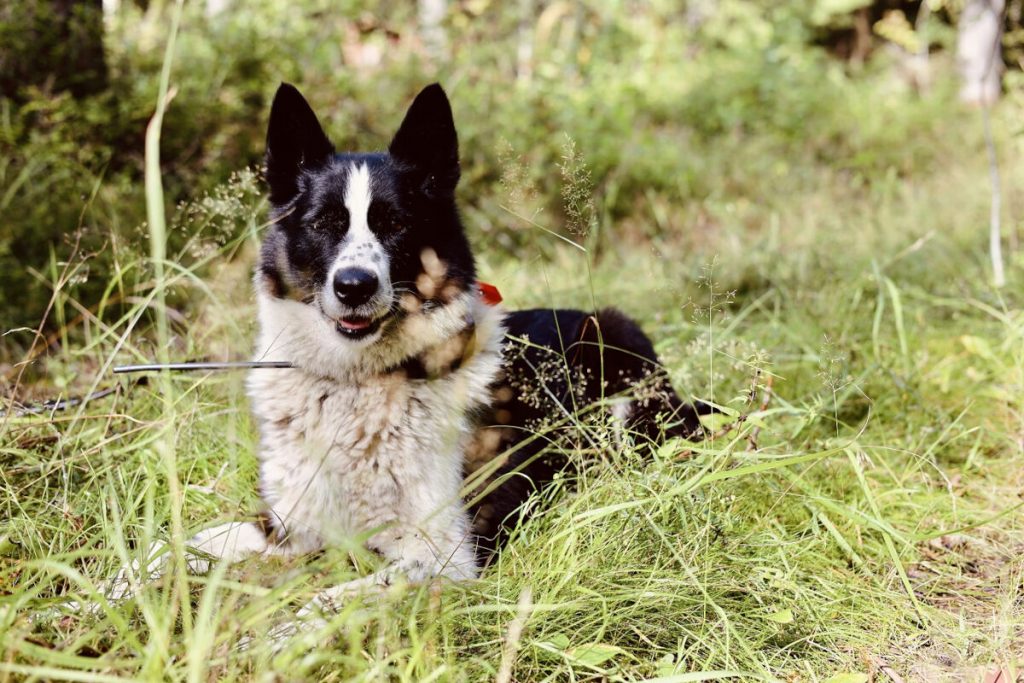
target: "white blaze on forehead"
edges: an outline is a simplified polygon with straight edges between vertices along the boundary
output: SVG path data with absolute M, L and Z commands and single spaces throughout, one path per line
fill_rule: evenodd
M 369 210 L 373 200 L 371 177 L 368 167 L 364 164 L 352 164 L 349 169 L 344 196 L 344 203 L 349 215 L 349 228 L 339 247 L 328 277 L 326 286 L 329 292 L 332 286 L 334 275 L 339 269 L 354 267 L 374 273 L 378 278 L 380 285 L 377 298 L 382 302 L 389 302 L 393 291 L 388 276 L 389 258 L 377 236 L 371 230 L 369 224 Z
M 344 202 L 349 214 L 350 222 L 350 232 L 349 241 L 364 239 L 373 235 L 369 232 L 368 213 L 372 198 L 370 177 L 368 167 L 364 164 L 357 166 L 353 165 L 349 173 Z

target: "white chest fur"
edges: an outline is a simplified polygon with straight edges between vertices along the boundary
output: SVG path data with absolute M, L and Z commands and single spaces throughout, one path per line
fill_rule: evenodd
M 301 370 L 281 370 L 280 374 L 267 372 L 260 384 L 271 385 L 269 392 L 253 389 L 254 409 L 261 423 L 261 484 L 264 498 L 279 518 L 293 542 L 320 543 L 390 525 L 416 525 L 436 510 L 426 509 L 432 504 L 456 503 L 462 478 L 462 442 L 467 429 L 463 411 L 453 410 L 449 398 L 453 380 L 411 382 L 399 377 L 382 377 L 366 383 L 346 384 L 309 375 Z
M 472 354 L 458 370 L 435 380 L 410 380 L 402 373 L 360 373 L 358 365 L 337 366 L 329 357 L 333 346 L 312 349 L 322 337 L 303 320 L 309 305 L 261 298 L 261 360 L 288 360 L 300 366 L 294 369 L 256 370 L 249 376 L 249 392 L 261 432 L 261 494 L 294 549 L 308 551 L 358 535 L 369 535 L 368 544 L 412 574 L 422 567 L 425 572 L 464 576 L 476 573 L 468 521 L 459 496 L 463 477 L 463 452 L 470 430 L 468 411 L 488 399 L 488 387 L 500 369 L 501 312 L 468 299 L 469 313 L 477 325 Z M 317 359 L 311 368 L 305 359 Z M 338 370 L 326 375 L 324 368 Z

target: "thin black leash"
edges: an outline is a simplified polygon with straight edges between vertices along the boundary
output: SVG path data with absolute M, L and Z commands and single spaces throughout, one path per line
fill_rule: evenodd
M 113 367 L 113 374 L 123 374 L 155 372 L 166 370 L 175 372 L 253 369 L 285 369 L 295 367 L 292 363 L 284 361 L 238 361 L 234 362 L 187 362 L 163 364 L 142 364 L 118 366 Z M 118 392 L 120 385 L 96 391 L 81 397 L 71 397 L 64 399 L 52 399 L 41 402 L 24 404 L 12 402 L 12 407 L 6 410 L 0 410 L 0 418 L 12 412 L 16 417 L 67 410 L 86 402 L 101 399 Z M 136 384 L 145 384 L 146 377 L 136 380 Z
M 13 407 L 8 410 L 0 410 L 0 417 L 6 416 L 10 412 L 16 417 L 21 417 L 32 414 L 41 414 L 56 411 L 66 410 L 77 406 L 85 402 L 103 398 L 117 392 L 120 387 L 111 387 L 94 392 L 82 397 L 71 397 L 64 399 L 51 399 L 40 402 L 24 404 L 14 402 Z
M 190 362 L 163 364 L 145 364 L 117 366 L 113 369 L 113 374 L 120 374 L 146 372 L 167 370 L 172 371 L 234 370 L 241 369 L 268 368 L 276 368 L 285 369 L 295 367 L 292 363 L 285 361 L 237 361 L 235 362 Z

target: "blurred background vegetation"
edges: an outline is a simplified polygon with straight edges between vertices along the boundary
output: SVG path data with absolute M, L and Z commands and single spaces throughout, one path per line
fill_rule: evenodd
M 312 102 L 339 149 L 384 148 L 412 94 L 429 81 L 440 80 L 451 94 L 460 131 L 465 179 L 461 187 L 465 217 L 477 247 L 514 253 L 537 236 L 529 221 L 566 234 L 588 232 L 588 245 L 598 256 L 628 241 L 700 250 L 726 214 L 754 235 L 767 232 L 779 206 L 825 183 L 839 184 L 871 202 L 871 188 L 919 175 L 959 155 L 965 139 L 979 138 L 977 114 L 956 104 L 955 32 L 966 0 L 812 0 L 656 0 L 652 2 L 437 0 L 419 2 L 221 0 L 187 3 L 171 78 L 176 92 L 163 126 L 162 160 L 167 194 L 176 205 L 170 253 L 189 267 L 263 220 L 258 171 L 269 99 L 281 80 L 296 83 Z M 109 275 L 135 261 L 146 240 L 142 178 L 144 129 L 153 109 L 171 9 L 161 1 L 7 0 L 0 16 L 0 329 L 59 327 L 63 321 L 47 304 L 64 272 L 63 292 L 88 314 L 112 315 L 132 296 L 131 287 Z M 1008 96 L 1021 102 L 1022 0 L 1009 0 L 1004 8 L 1001 56 Z M 0 361 L 20 358 L 34 335 L 14 332 L 3 336 Z M 133 281 L 145 284 L 144 265 Z

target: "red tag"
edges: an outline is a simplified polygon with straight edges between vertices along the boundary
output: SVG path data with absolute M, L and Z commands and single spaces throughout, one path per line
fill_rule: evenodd
M 502 297 L 497 287 L 488 283 L 478 281 L 477 283 L 478 291 L 483 302 L 488 305 L 493 306 L 502 302 Z

